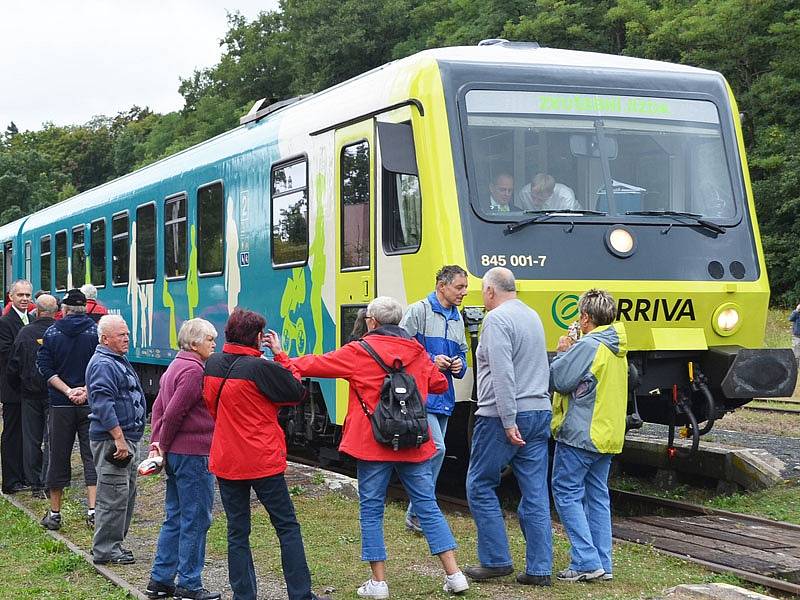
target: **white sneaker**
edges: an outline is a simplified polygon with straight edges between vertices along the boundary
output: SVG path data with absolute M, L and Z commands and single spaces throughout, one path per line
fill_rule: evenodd
M 574 569 L 568 568 L 561 571 L 557 574 L 557 579 L 561 581 L 578 582 L 587 582 L 599 580 L 605 573 L 602 568 L 592 571 L 578 571 Z
M 468 582 L 463 572 L 459 571 L 451 575 L 446 575 L 443 588 L 445 592 L 457 594 L 466 591 L 469 587 Z
M 357 589 L 357 596 L 365 598 L 370 598 L 374 600 L 381 600 L 389 598 L 389 593 L 388 584 L 384 581 L 376 582 L 370 578 Z
M 601 580 L 602 581 L 609 581 L 613 580 L 613 574 L 610 572 L 606 572 L 602 575 Z

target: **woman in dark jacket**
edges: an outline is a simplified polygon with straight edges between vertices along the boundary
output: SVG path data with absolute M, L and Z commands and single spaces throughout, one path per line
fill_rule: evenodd
M 374 413 L 386 373 L 357 341 L 349 343 L 339 349 L 321 356 L 309 355 L 289 360 L 274 332 L 270 332 L 267 341 L 277 361 L 289 368 L 296 368 L 302 376 L 342 378 L 350 382 L 350 395 L 347 416 L 339 450 L 357 459 L 362 547 L 362 560 L 370 562 L 371 578 L 357 589 L 359 597 L 382 599 L 390 597 L 385 577 L 386 551 L 383 534 L 384 503 L 390 476 L 396 471 L 410 497 L 432 554 L 439 556 L 446 573 L 443 591 L 459 593 L 469 588 L 467 580 L 457 565 L 454 551 L 456 544 L 449 527 L 438 506 L 429 461 L 436 451 L 431 439 L 417 447 L 395 450 L 374 440 L 370 421 L 362 408 L 359 397 L 363 400 L 369 411 Z M 402 306 L 390 297 L 378 297 L 370 303 L 366 311 L 367 333 L 362 337 L 389 366 L 399 359 L 408 373 L 413 376 L 421 396 L 424 400 L 429 392 L 440 393 L 448 388 L 447 380 L 431 361 L 425 349 L 403 329 L 398 326 L 403 314 Z
M 311 591 L 311 579 L 306 560 L 300 528 L 283 474 L 286 469 L 285 435 L 278 422 L 278 406 L 298 404 L 306 392 L 295 369 L 289 369 L 263 358 L 260 348 L 266 338 L 263 331 L 266 321 L 261 314 L 236 308 L 226 323 L 223 352 L 215 354 L 206 362 L 203 394 L 204 400 L 216 422 L 211 448 L 209 468 L 217 477 L 222 501 L 227 517 L 228 560 L 229 580 L 234 593 L 234 600 L 256 600 L 256 580 L 249 539 L 251 528 L 250 498 L 252 489 L 267 511 L 280 541 L 282 567 L 290 600 L 306 600 L 317 598 Z
M 208 469 L 208 457 L 215 424 L 202 399 L 203 366 L 215 349 L 217 333 L 211 322 L 198 318 L 183 322 L 178 335 L 178 342 L 181 349 L 160 380 L 159 392 L 153 407 L 150 457 L 161 456 L 166 460 L 166 476 L 165 519 L 159 535 L 156 554 L 146 592 L 149 598 L 177 597 L 209 600 L 221 597 L 219 593 L 204 590 L 201 575 L 205 559 L 206 535 L 211 523 L 214 492 L 214 479 Z

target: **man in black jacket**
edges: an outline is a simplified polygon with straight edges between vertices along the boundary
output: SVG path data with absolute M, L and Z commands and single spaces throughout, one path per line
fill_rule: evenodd
M 39 372 L 36 365 L 37 354 L 42 345 L 45 332 L 55 321 L 54 316 L 58 309 L 58 302 L 52 295 L 42 294 L 36 300 L 36 319 L 21 329 L 17 335 L 7 366 L 6 373 L 10 386 L 21 395 L 23 449 L 23 462 L 25 478 L 32 487 L 33 496 L 44 498 L 44 477 L 47 467 L 46 453 L 43 456 L 42 447 L 46 426 L 49 403 L 47 382 Z
M 6 375 L 7 365 L 16 336 L 21 328 L 29 323 L 28 306 L 32 297 L 32 285 L 28 280 L 20 279 L 12 283 L 9 294 L 12 306 L 8 314 L 0 318 L 0 400 L 3 404 L 3 429 L 0 441 L 0 460 L 2 460 L 2 492 L 11 494 L 27 489 L 23 464 L 21 412 L 20 395 L 9 385 Z

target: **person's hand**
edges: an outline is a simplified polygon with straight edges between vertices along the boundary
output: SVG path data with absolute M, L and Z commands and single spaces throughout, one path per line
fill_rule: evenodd
M 558 341 L 556 352 L 562 352 L 567 351 L 576 342 L 569 336 L 561 336 Z
M 78 387 L 76 388 L 71 388 L 69 393 L 68 398 L 70 402 L 76 405 L 82 405 L 86 403 L 87 399 L 87 392 L 85 387 Z
M 460 373 L 463 367 L 463 363 L 460 357 L 456 357 L 451 361 L 449 368 L 452 373 L 456 374 Z
M 113 455 L 115 459 L 121 460 L 126 458 L 130 453 L 126 441 L 123 436 L 122 438 L 114 440 L 116 447 L 116 451 Z
M 153 458 L 159 456 L 163 456 L 163 452 L 161 449 L 159 442 L 153 442 L 150 446 L 150 450 L 147 458 Z
M 524 439 L 523 440 L 521 436 L 517 426 L 516 425 L 505 429 L 505 431 L 507 438 L 512 445 L 519 446 L 524 446 L 526 443 Z
M 445 355 L 441 354 L 434 357 L 434 362 L 435 366 L 441 371 L 447 371 L 451 366 L 451 358 Z
M 275 331 L 270 329 L 265 336 L 265 341 L 267 346 L 271 351 L 275 355 L 279 354 L 283 352 L 281 341 L 279 335 Z

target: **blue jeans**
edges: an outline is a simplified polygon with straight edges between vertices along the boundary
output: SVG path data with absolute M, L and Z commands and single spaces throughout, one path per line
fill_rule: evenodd
M 555 506 L 571 544 L 571 557 L 570 568 L 580 571 L 591 571 L 602 568 L 607 574 L 612 572 L 611 552 L 612 548 L 610 503 L 607 481 L 612 456 L 588 451 L 557 442 L 553 464 L 552 487 Z
M 257 583 L 249 540 L 251 529 L 251 508 L 250 503 L 251 487 L 267 511 L 280 543 L 282 568 L 289 600 L 309 600 L 317 597 L 311 592 L 311 579 L 306 560 L 300 528 L 283 474 L 252 480 L 229 480 L 218 478 L 219 489 L 227 520 L 228 560 L 229 580 L 234 593 L 234 600 L 257 600 Z
M 417 463 L 369 461 L 358 460 L 357 469 L 362 547 L 362 561 L 385 561 L 387 557 L 384 539 L 383 520 L 387 487 L 393 471 L 397 472 L 410 498 L 429 546 L 431 554 L 436 555 L 457 547 L 454 537 L 436 501 L 430 466 L 427 461 Z
M 542 410 L 517 413 L 516 424 L 526 445 L 516 446 L 509 442 L 500 418 L 476 416 L 467 481 L 467 498 L 477 528 L 478 540 L 477 554 L 481 565 L 488 567 L 503 567 L 513 565 L 504 521 L 496 490 L 500 483 L 502 469 L 507 465 L 512 465 L 522 496 L 517 510 L 520 526 L 526 541 L 526 573 L 530 575 L 550 575 L 552 570 L 552 528 L 547 481 L 548 458 L 551 412 Z
M 156 554 L 151 572 L 151 578 L 159 583 L 172 584 L 177 576 L 177 585 L 193 591 L 202 587 L 201 575 L 205 560 L 206 534 L 211 524 L 214 493 L 214 476 L 208 472 L 208 456 L 179 454 L 168 452 L 166 459 L 166 475 L 165 519 L 158 538 Z
M 435 491 L 437 481 L 445 456 L 445 438 L 449 417 L 448 415 L 428 412 L 427 417 L 428 422 L 432 439 L 436 449 L 436 453 L 428 462 L 431 469 L 432 479 Z M 409 501 L 407 512 L 407 518 L 415 517 L 416 515 L 412 509 L 412 505 Z

